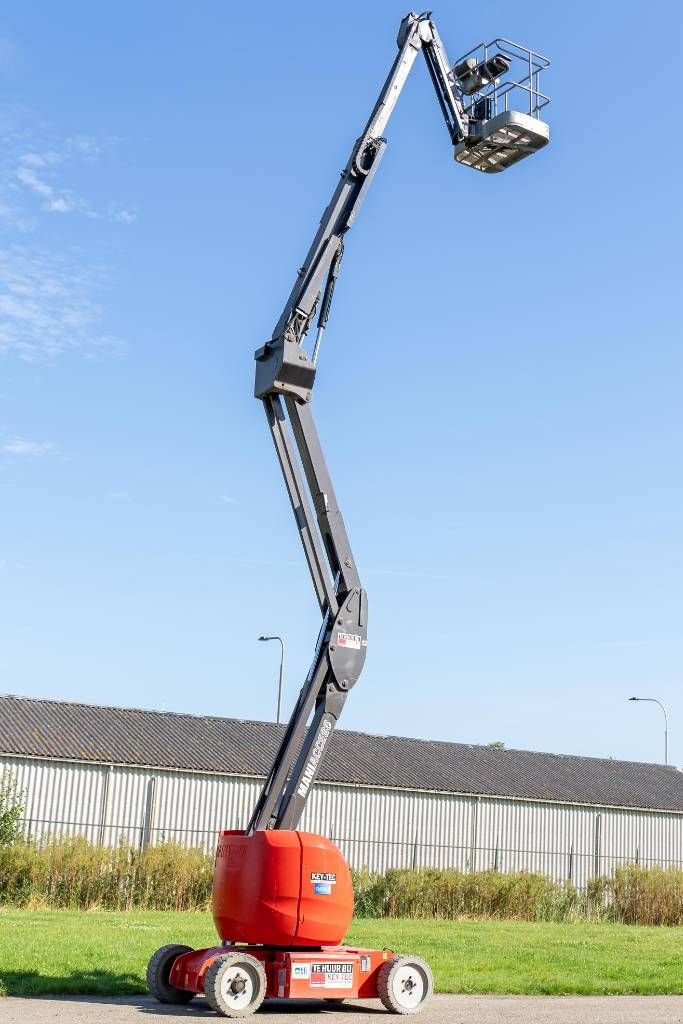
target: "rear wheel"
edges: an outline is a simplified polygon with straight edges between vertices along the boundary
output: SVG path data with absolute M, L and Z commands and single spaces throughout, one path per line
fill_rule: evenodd
M 379 996 L 384 1006 L 391 1012 L 404 1015 L 420 1013 L 433 993 L 433 977 L 429 965 L 419 957 L 398 956 L 384 963 L 378 972 L 377 987 Z
M 190 946 L 171 944 L 159 948 L 153 955 L 148 964 L 146 976 L 148 989 L 151 995 L 162 1003 L 178 1004 L 187 1003 L 194 997 L 195 993 L 187 990 L 178 988 L 170 984 L 169 978 L 172 967 L 175 961 L 180 955 L 192 951 Z
M 204 994 L 209 1005 L 218 1013 L 224 1016 L 233 1018 L 251 1015 L 259 1008 L 265 997 L 267 984 L 265 972 L 262 964 L 257 958 L 245 953 L 232 953 L 217 957 L 207 969 L 204 981 Z

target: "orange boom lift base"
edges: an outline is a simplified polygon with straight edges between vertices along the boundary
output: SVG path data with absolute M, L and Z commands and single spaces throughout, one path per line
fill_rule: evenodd
M 151 983 L 171 1002 L 186 1002 L 196 994 L 204 994 L 212 1008 L 229 1017 L 251 1014 L 265 998 L 294 998 L 336 1000 L 382 997 L 388 988 L 388 975 L 406 958 L 396 958 L 390 950 L 373 950 L 338 945 L 348 929 L 353 910 L 353 889 L 349 869 L 339 849 L 325 837 L 299 831 L 273 830 L 246 835 L 236 831 L 222 831 L 217 850 L 213 889 L 213 917 L 222 944 L 196 951 L 176 946 L 162 947 L 150 963 Z M 416 973 L 415 980 L 416 1009 L 426 994 Z M 412 958 L 413 972 L 420 971 L 421 963 Z M 424 984 L 431 980 L 425 972 Z

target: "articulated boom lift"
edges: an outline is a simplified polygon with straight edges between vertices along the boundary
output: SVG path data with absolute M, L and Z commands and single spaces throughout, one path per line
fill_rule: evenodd
M 263 403 L 322 615 L 314 658 L 246 831 L 222 831 L 217 848 L 212 913 L 222 944 L 202 951 L 174 945 L 157 950 L 148 967 L 148 988 L 162 1002 L 185 1002 L 201 992 L 216 1012 L 234 1018 L 254 1013 L 265 997 L 346 999 L 378 997 L 393 1013 L 419 1013 L 434 987 L 429 966 L 419 958 L 396 956 L 388 950 L 366 950 L 340 946 L 353 914 L 353 892 L 349 870 L 340 851 L 328 839 L 298 830 L 298 825 L 344 703 L 364 667 L 367 639 L 367 602 L 311 414 L 311 401 L 318 357 L 344 250 L 344 237 L 354 221 L 386 149 L 384 130 L 418 53 L 424 56 L 454 150 L 455 161 L 485 172 L 499 172 L 547 144 L 550 130 L 538 115 L 549 99 L 540 91 L 540 74 L 550 63 L 538 54 L 501 38 L 475 48 L 451 66 L 429 13 L 404 17 L 398 35 L 398 53 L 368 121 L 353 149 L 271 339 L 256 352 L 255 394 Z M 310 355 L 303 344 L 317 313 L 317 333 Z

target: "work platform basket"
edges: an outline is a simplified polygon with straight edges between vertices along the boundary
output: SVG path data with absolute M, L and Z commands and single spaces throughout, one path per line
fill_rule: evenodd
M 467 116 L 467 137 L 455 146 L 454 155 L 458 162 L 486 173 L 499 172 L 539 150 L 549 142 L 549 128 L 539 114 L 549 102 L 549 97 L 541 91 L 541 76 L 550 64 L 549 60 L 538 53 L 504 38 L 497 38 L 488 43 L 481 43 L 460 58 L 454 65 L 449 77 L 452 86 L 460 100 Z

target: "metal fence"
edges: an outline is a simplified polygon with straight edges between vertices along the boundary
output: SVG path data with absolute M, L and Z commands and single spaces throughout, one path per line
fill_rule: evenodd
M 521 800 L 492 796 L 408 791 L 322 783 L 314 786 L 302 822 L 302 829 L 334 838 L 353 868 L 382 872 L 393 867 L 454 868 L 463 871 L 530 871 L 543 873 L 558 881 L 569 880 L 582 889 L 590 878 L 611 873 L 619 863 L 683 867 L 683 813 Z M 90 842 L 114 846 L 124 839 L 140 847 L 171 841 L 213 852 L 220 828 L 244 828 L 260 791 L 261 779 L 166 770 L 0 756 L 0 773 L 9 769 L 23 798 L 25 832 L 40 842 L 52 837 L 84 835 Z
M 601 850 L 580 850 L 571 845 L 568 849 L 528 848 L 500 845 L 472 847 L 468 844 L 447 844 L 378 840 L 331 835 L 332 841 L 340 847 L 351 866 L 360 869 L 368 868 L 369 864 L 382 864 L 378 869 L 440 867 L 466 871 L 540 871 L 539 862 L 552 863 L 551 870 L 541 871 L 558 881 L 568 881 L 581 886 L 587 879 L 611 874 L 619 865 L 659 866 L 683 868 L 683 860 L 642 855 L 639 847 L 616 854 L 605 853 Z M 174 841 L 187 848 L 199 848 L 208 854 L 215 848 L 218 833 L 214 830 L 162 829 L 153 827 L 107 824 L 107 845 L 114 846 L 123 843 L 142 849 Z M 82 836 L 94 843 L 101 842 L 99 822 L 86 821 L 22 818 L 20 822 L 25 836 L 30 837 L 42 845 L 58 838 Z

